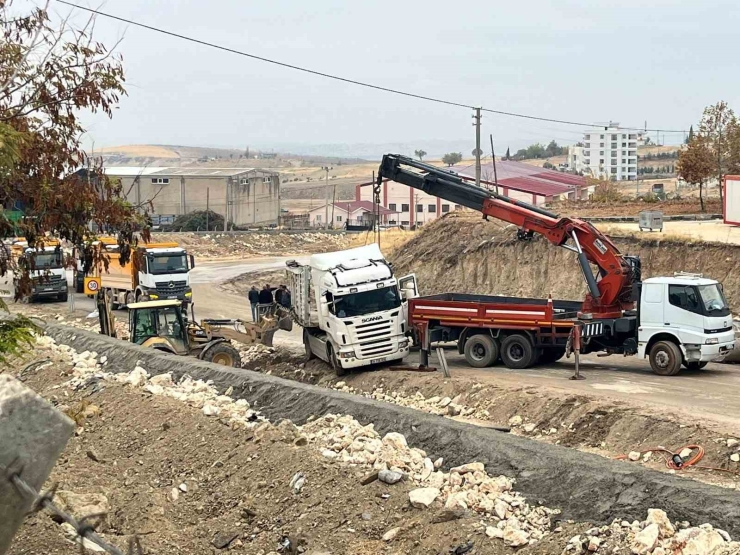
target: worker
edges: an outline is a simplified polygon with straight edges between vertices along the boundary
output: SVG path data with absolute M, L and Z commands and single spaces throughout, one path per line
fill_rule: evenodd
M 290 308 L 292 299 L 291 298 L 291 293 L 289 289 L 288 289 L 286 285 L 281 285 L 280 291 L 283 291 L 278 302 L 281 305 L 286 308 Z M 277 299 L 277 292 L 276 297 Z
M 263 288 L 259 293 L 258 299 L 260 304 L 264 305 L 268 304 L 272 304 L 274 301 L 273 292 L 274 288 L 271 288 L 269 284 L 265 284 Z
M 254 322 L 257 322 L 258 310 L 259 298 L 260 296 L 256 286 L 253 285 L 248 293 L 248 299 L 250 303 L 252 316 Z
M 286 286 L 284 285 L 280 285 L 275 291 L 274 295 L 274 299 L 277 304 L 282 306 L 282 298 Z

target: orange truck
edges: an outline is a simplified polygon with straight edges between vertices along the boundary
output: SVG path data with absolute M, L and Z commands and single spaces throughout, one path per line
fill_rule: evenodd
M 32 281 L 31 291 L 27 297 L 30 302 L 46 299 L 51 299 L 64 302 L 68 300 L 68 288 L 64 260 L 64 254 L 57 239 L 44 239 L 42 248 L 29 247 L 28 242 L 22 237 L 11 239 L 11 255 L 18 260 L 19 266 L 27 263 Z
M 134 303 L 149 300 L 177 300 L 187 303 L 192 302 L 192 292 L 189 273 L 194 267 L 194 258 L 176 243 L 141 243 L 134 248 L 128 261 L 122 266 L 119 247 L 115 239 L 104 237 L 92 244 L 109 260 L 107 272 L 101 260 L 90 275 L 100 278 L 102 290 L 110 292 L 114 308 L 122 308 Z

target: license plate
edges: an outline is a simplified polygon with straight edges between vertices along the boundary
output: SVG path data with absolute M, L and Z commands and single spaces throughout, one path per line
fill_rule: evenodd
M 169 296 L 168 299 L 169 300 L 177 299 L 177 296 Z
M 372 364 L 380 363 L 386 361 L 386 357 L 381 357 L 383 358 L 371 359 L 369 363 Z

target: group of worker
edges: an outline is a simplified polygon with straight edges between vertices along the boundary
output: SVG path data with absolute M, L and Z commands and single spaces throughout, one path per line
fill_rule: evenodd
M 277 287 L 272 287 L 266 283 L 261 290 L 257 290 L 257 286 L 252 286 L 247 296 L 251 306 L 253 321 L 257 323 L 259 314 L 267 308 L 272 307 L 276 304 L 286 308 L 290 308 L 292 301 L 291 291 L 284 284 Z

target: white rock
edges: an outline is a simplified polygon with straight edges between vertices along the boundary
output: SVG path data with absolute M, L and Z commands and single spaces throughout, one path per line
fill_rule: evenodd
M 144 369 L 138 366 L 130 373 L 129 373 L 125 379 L 125 383 L 129 384 L 136 387 L 140 387 L 144 385 L 147 381 L 148 375 Z
M 394 432 L 390 432 L 382 438 L 383 445 L 387 445 L 392 447 L 397 450 L 403 450 L 408 448 L 408 445 L 405 436 L 399 433 Z
M 170 492 L 169 497 L 170 501 L 174 502 L 178 500 L 179 498 L 179 490 L 176 488 L 172 488 Z
M 209 403 L 207 403 L 203 406 L 202 411 L 205 416 L 218 416 L 221 412 L 221 408 Z
M 334 387 L 337 389 L 340 389 L 346 385 L 346 382 L 342 381 L 340 381 L 336 383 Z
M 400 527 L 396 527 L 387 531 L 382 537 L 383 541 L 389 542 L 393 540 L 397 536 L 401 529 Z
M 730 455 L 730 460 L 733 462 L 740 462 L 740 454 L 736 453 L 734 453 Z
M 158 385 L 164 387 L 170 387 L 174 386 L 174 382 L 173 382 L 171 373 L 165 373 L 150 377 L 149 381 L 151 384 Z
M 487 537 L 501 539 L 505 536 L 503 530 L 493 526 L 487 526 L 485 530 L 485 533 Z
M 659 529 L 657 524 L 651 524 L 637 534 L 636 534 L 631 544 L 631 550 L 636 555 L 645 555 L 651 552 L 656 547 L 659 536 Z
M 435 470 L 434 463 L 429 458 L 425 458 L 423 463 L 424 467 L 423 471 L 421 473 L 421 480 L 426 481 Z
M 689 458 L 692 454 L 692 449 L 688 448 L 684 448 L 679 454 L 681 458 L 685 460 Z
M 434 468 L 437 469 L 441 468 L 441 467 L 443 463 L 443 458 L 441 457 L 434 461 Z
M 657 509 L 648 509 L 648 515 L 646 521 L 648 525 L 655 524 L 659 527 L 659 537 L 662 539 L 671 538 L 675 533 L 675 529 L 667 515 L 663 510 Z
M 600 546 L 601 544 L 601 540 L 597 537 L 593 536 L 589 536 L 588 538 L 588 542 L 589 542 L 587 547 L 588 551 L 592 552 L 596 552 Z
M 178 489 L 184 493 L 186 493 L 188 489 L 187 484 L 185 483 L 181 483 L 178 487 Z
M 726 444 L 728 448 L 731 448 L 737 446 L 740 442 L 738 439 L 730 438 L 731 439 L 727 439 Z
M 149 383 L 149 384 L 144 385 L 143 390 L 150 393 L 154 395 L 161 395 L 164 393 L 164 389 L 162 386 Z
M 389 470 L 381 470 L 378 475 L 378 479 L 382 482 L 391 485 L 395 484 L 399 482 L 403 479 L 403 474 L 400 472 Z
M 639 460 L 641 456 L 639 452 L 633 451 L 628 454 L 628 458 L 629 460 L 634 462 Z
M 724 540 L 720 534 L 715 530 L 701 530 L 699 534 L 689 539 L 681 552 L 681 555 L 708 555 L 712 553 L 715 548 L 724 544 Z
M 321 454 L 323 457 L 331 459 L 336 459 L 339 455 L 334 451 L 330 449 L 322 449 Z
M 289 484 L 289 486 L 292 490 L 294 494 L 299 494 L 304 485 L 306 480 L 305 474 L 301 472 L 297 472 L 292 478 Z
M 524 545 L 529 542 L 529 534 L 523 530 L 512 527 L 508 526 L 510 527 L 505 528 L 503 535 L 504 543 L 509 546 L 514 547 L 519 547 Z
M 494 511 L 497 517 L 503 521 L 506 517 L 507 513 L 510 509 L 510 507 L 504 500 L 500 499 L 496 499 L 494 503 Z
M 460 466 L 454 467 L 450 470 L 451 473 L 462 474 L 472 473 L 478 471 L 484 471 L 484 464 L 479 462 L 472 462 Z
M 532 433 L 536 428 L 536 425 L 533 423 L 529 423 L 523 426 L 524 431 L 528 433 Z
M 521 416 L 519 415 L 515 415 L 510 418 L 508 422 L 512 426 L 519 426 L 522 424 L 523 420 Z
M 446 407 L 450 404 L 452 400 L 448 397 L 443 397 L 439 402 L 438 406 L 442 407 L 442 408 Z
M 416 508 L 428 508 L 437 498 L 441 493 L 439 489 L 427 487 L 429 488 L 419 488 L 409 491 L 409 499 L 412 506 Z

